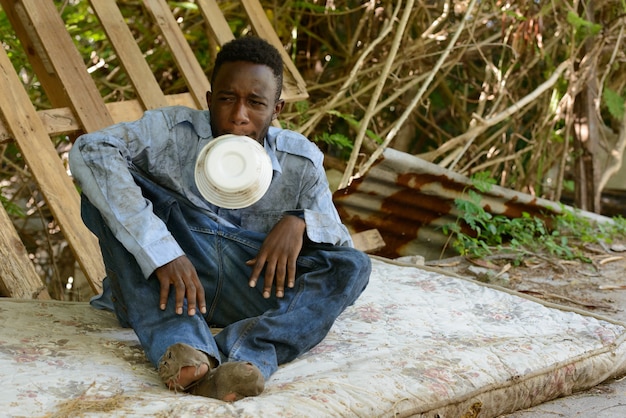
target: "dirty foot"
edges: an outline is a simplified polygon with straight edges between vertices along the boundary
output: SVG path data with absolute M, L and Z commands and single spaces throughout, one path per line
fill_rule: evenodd
M 159 363 L 158 372 L 161 379 L 170 389 L 184 391 L 191 385 L 205 376 L 211 368 L 211 362 L 208 356 L 204 353 L 186 344 L 178 343 L 169 346 Z
M 190 387 L 189 393 L 196 395 L 219 399 L 224 401 L 231 402 L 247 397 L 259 395 L 264 389 L 264 378 L 259 369 L 249 362 L 229 362 L 221 365 L 208 373 L 191 388 Z
M 206 354 L 184 343 L 177 343 L 169 347 L 159 363 L 158 371 L 161 379 L 170 389 L 184 391 L 195 395 L 213 398 L 231 402 L 247 397 L 259 395 L 264 390 L 264 378 L 259 369 L 249 362 L 229 362 L 215 368 L 214 363 Z
M 198 367 L 190 366 L 182 367 L 179 375 L 178 379 L 172 379 L 166 383 L 169 389 L 174 390 L 179 390 L 190 387 L 194 383 L 204 377 L 209 370 L 209 366 L 207 364 L 203 364 Z

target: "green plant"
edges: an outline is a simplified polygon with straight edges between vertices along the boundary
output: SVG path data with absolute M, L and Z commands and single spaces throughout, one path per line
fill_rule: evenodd
M 340 133 L 333 133 L 323 132 L 322 135 L 315 136 L 315 142 L 319 142 L 321 141 L 327 144 L 332 145 L 342 150 L 351 151 L 353 146 L 353 142 L 346 136 Z
M 584 216 L 580 212 L 562 207 L 559 214 L 548 214 L 540 218 L 525 212 L 519 218 L 510 218 L 503 215 L 495 215 L 485 210 L 481 203 L 482 197 L 476 190 L 483 192 L 488 191 L 491 183 L 483 172 L 472 178 L 472 189 L 466 190 L 464 198 L 455 199 L 455 206 L 459 214 L 455 223 L 443 226 L 443 232 L 449 236 L 452 247 L 460 254 L 469 258 L 483 258 L 497 252 L 512 254 L 517 265 L 524 257 L 531 256 L 549 257 L 564 260 L 579 260 L 585 262 L 591 262 L 583 250 L 585 244 L 603 244 L 612 242 L 615 238 L 626 236 L 626 219 L 617 217 L 608 222 L 599 222 Z
M 452 239 L 452 247 L 462 255 L 474 258 L 481 258 L 491 254 L 494 247 L 498 247 L 501 243 L 502 236 L 497 226 L 501 223 L 498 218 L 485 210 L 480 204 L 481 195 L 472 190 L 467 191 L 468 199 L 455 199 L 455 205 L 460 214 L 457 220 L 454 224 L 444 225 L 443 230 L 444 234 L 449 235 Z M 461 225 L 463 222 L 472 232 L 465 232 Z
M 587 20 L 579 16 L 572 11 L 568 11 L 567 16 L 567 22 L 572 25 L 576 33 L 577 38 L 581 39 L 581 40 L 587 37 L 599 34 L 602 30 L 602 25 L 590 22 Z
M 607 87 L 604 89 L 603 96 L 603 101 L 607 108 L 609 112 L 615 119 L 619 120 L 623 117 L 625 110 L 625 106 L 626 100 L 622 97 L 615 91 Z
M 19 218 L 25 218 L 25 214 L 21 207 L 5 197 L 0 194 L 0 203 L 6 211 L 8 215 Z

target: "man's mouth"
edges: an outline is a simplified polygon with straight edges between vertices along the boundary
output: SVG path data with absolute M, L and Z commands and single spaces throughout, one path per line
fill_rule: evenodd
M 234 135 L 241 136 L 247 136 L 251 138 L 255 139 L 253 135 L 254 134 L 242 132 L 228 132 Z

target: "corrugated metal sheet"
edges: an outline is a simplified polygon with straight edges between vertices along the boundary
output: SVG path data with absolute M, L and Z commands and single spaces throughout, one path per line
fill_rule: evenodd
M 389 148 L 384 153 L 382 158 L 364 177 L 354 180 L 347 188 L 336 191 L 333 197 L 341 218 L 353 234 L 371 229 L 377 229 L 387 245 L 374 254 L 390 258 L 411 255 L 422 255 L 427 259 L 438 258 L 447 239 L 441 229 L 442 225 L 455 223 L 460 215 L 453 201 L 458 198 L 467 199 L 467 191 L 471 189 L 481 195 L 481 207 L 493 214 L 501 214 L 512 218 L 519 217 L 525 212 L 538 217 L 561 212 L 561 204 L 500 187 L 494 186 L 485 194 L 475 189 L 469 178 L 418 158 Z M 589 212 L 585 215 L 603 221 L 609 219 Z

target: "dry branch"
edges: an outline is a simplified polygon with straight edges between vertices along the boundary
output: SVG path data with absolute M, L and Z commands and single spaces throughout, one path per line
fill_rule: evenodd
M 464 23 L 467 19 L 463 18 L 458 26 L 456 31 L 452 37 L 446 48 L 429 74 L 426 80 L 416 95 L 398 120 L 394 125 L 394 127 L 387 135 L 382 145 L 378 147 L 359 171 L 357 177 L 363 176 L 369 169 L 383 153 L 385 149 L 395 137 L 400 128 L 422 99 L 424 93 L 433 80 L 452 50 L 464 28 Z M 472 0 L 468 6 L 466 12 L 466 16 L 471 16 L 477 0 Z
M 503 111 L 484 120 L 477 115 L 474 115 L 478 122 L 475 126 L 463 134 L 450 140 L 436 150 L 419 155 L 422 158 L 431 161 L 450 151 L 484 132 L 490 127 L 498 124 L 530 104 L 549 89 L 553 87 L 565 70 L 571 65 L 569 61 L 564 61 L 555 69 L 550 78 L 540 85 L 532 92 Z
M 389 76 L 391 65 L 394 61 L 404 35 L 413 6 L 414 0 L 409 0 L 406 4 L 402 18 L 396 30 L 396 36 L 393 41 L 387 60 L 372 98 L 370 100 L 368 107 L 360 124 L 359 128 L 352 152 L 345 171 L 338 187 L 343 188 L 347 186 L 350 177 L 354 169 L 361 147 L 364 138 L 370 122 L 374 114 L 374 110 L 379 99 L 388 76 Z
M 337 101 L 344 97 L 346 93 L 359 75 L 359 72 L 369 56 L 375 49 L 386 37 L 390 33 L 393 28 L 393 23 L 397 15 L 401 9 L 401 3 L 398 3 L 398 5 L 394 11 L 392 18 L 388 20 L 381 34 L 365 49 L 352 69 L 349 76 L 344 83 L 336 95 L 324 105 L 322 109 L 314 114 L 307 122 L 300 127 L 299 131 L 308 137 L 312 128 L 318 123 L 320 119 L 324 117 L 328 110 L 333 109 Z

